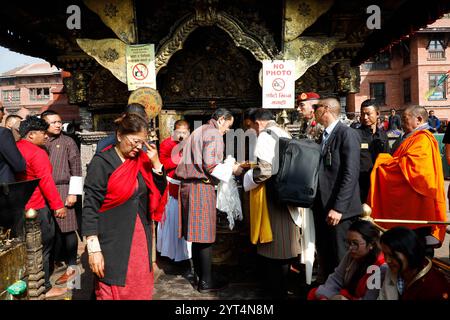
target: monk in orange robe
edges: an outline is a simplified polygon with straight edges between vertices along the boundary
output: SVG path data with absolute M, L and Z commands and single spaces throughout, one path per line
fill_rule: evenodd
M 371 186 L 368 198 L 368 203 L 372 208 L 372 218 L 386 219 L 446 221 L 446 209 L 442 163 L 437 141 L 427 129 L 428 115 L 424 107 L 413 106 L 406 109 L 402 116 L 402 123 L 405 133 L 404 138 L 392 156 L 388 154 L 380 154 L 376 161 L 371 176 Z M 445 225 L 401 224 L 412 229 L 431 226 L 431 234 L 442 243 L 445 236 Z M 381 227 L 390 228 L 400 224 L 388 223 L 380 223 Z

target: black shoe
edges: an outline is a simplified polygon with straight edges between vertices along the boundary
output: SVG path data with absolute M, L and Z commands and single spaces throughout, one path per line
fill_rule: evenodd
M 216 279 L 209 283 L 203 280 L 200 281 L 198 285 L 198 291 L 201 293 L 205 293 L 219 291 L 227 287 L 228 286 L 228 282 L 221 280 Z
M 188 281 L 196 287 L 198 284 L 199 280 L 199 276 L 194 272 L 189 271 L 185 273 L 184 276 Z

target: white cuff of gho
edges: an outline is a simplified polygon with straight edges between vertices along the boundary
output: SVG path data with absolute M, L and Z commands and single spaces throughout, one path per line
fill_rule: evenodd
M 243 183 L 244 191 L 249 191 L 255 189 L 260 184 L 255 183 L 253 179 L 253 169 L 251 169 L 245 173 Z
M 152 171 L 156 174 L 161 175 L 163 171 L 162 172 L 163 168 L 163 165 L 161 164 L 162 165 L 158 168 L 160 169 L 152 168 Z
M 81 195 L 83 191 L 83 184 L 82 177 L 78 176 L 71 176 L 70 178 L 69 185 L 69 189 L 68 194 L 71 195 Z
M 96 252 L 101 252 L 101 249 L 98 238 L 97 236 L 89 236 L 87 239 L 87 246 L 88 254 L 92 254 Z

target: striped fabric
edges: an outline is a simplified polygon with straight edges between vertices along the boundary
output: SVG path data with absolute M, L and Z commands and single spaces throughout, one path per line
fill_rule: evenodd
M 261 244 L 260 242 L 257 246 L 257 253 L 268 258 L 277 259 L 288 259 L 296 257 L 301 253 L 300 240 L 300 229 L 293 221 L 286 205 L 279 204 L 274 197 L 274 193 L 269 190 L 267 192 L 267 200 L 270 222 L 272 230 L 273 238 L 272 242 Z
M 176 170 L 176 175 L 181 181 L 179 201 L 179 221 L 183 222 L 179 225 L 179 236 L 183 235 L 187 241 L 203 243 L 214 243 L 216 234 L 216 197 L 214 186 L 211 182 L 214 181 L 210 174 L 216 165 L 223 161 L 224 144 L 223 137 L 217 128 L 217 122 L 211 119 L 208 123 L 196 129 L 187 140 L 183 150 L 182 158 Z M 204 183 L 207 179 L 210 183 Z
M 201 183 L 182 183 L 180 191 L 179 209 L 180 207 L 179 217 L 182 222 L 179 226 L 179 235 L 182 235 L 188 241 L 202 243 L 211 243 L 215 242 L 216 232 L 216 196 L 214 188 L 214 185 Z
M 175 175 L 182 180 L 191 179 L 211 179 L 211 173 L 215 166 L 223 161 L 224 145 L 223 137 L 217 128 L 217 123 L 215 120 L 211 119 L 208 123 L 194 130 L 183 148 L 183 154 L 180 162 L 176 170 Z
M 63 202 L 65 203 L 68 194 L 70 178 L 72 176 L 82 176 L 80 152 L 76 144 L 72 138 L 71 138 L 62 134 L 56 137 L 50 137 L 46 144 L 46 147 L 49 153 L 49 157 L 52 164 L 53 170 L 52 175 Z M 74 209 L 68 209 L 66 217 L 64 219 L 56 218 L 58 225 L 63 233 L 77 230 L 77 221 L 75 211 Z

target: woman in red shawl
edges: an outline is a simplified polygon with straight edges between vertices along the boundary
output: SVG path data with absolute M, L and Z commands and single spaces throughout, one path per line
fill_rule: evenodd
M 308 300 L 377 300 L 380 287 L 387 269 L 383 255 L 379 246 L 380 232 L 368 221 L 359 220 L 354 222 L 350 227 L 347 234 L 347 238 L 348 252 L 335 270 L 328 278 L 324 284 L 311 290 L 308 295 Z M 375 266 L 379 273 L 373 273 L 373 270 L 367 268 L 372 266 Z M 378 282 L 370 286 L 367 284 L 372 284 L 372 280 L 371 276 L 375 277 Z
M 160 219 L 165 204 L 161 197 L 166 187 L 166 177 L 158 157 L 156 146 L 147 143 L 147 122 L 136 114 L 126 114 L 116 120 L 117 127 L 116 134 L 118 144 L 95 155 L 88 167 L 84 190 L 85 196 L 83 211 L 82 232 L 87 238 L 87 245 L 89 256 L 89 264 L 96 277 L 95 292 L 98 300 L 148 300 L 152 298 L 153 284 L 152 259 L 152 234 L 151 221 Z M 145 144 L 147 151 L 141 150 Z

